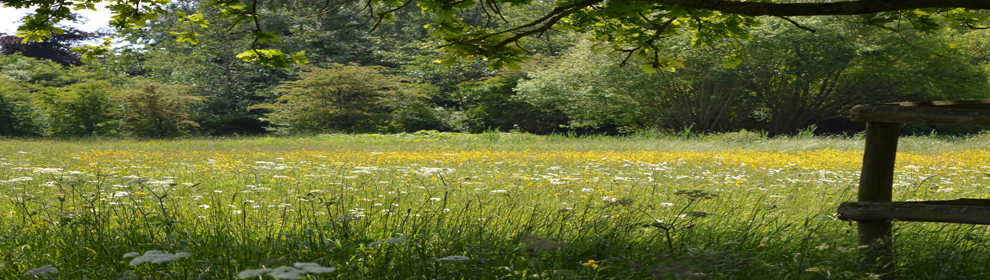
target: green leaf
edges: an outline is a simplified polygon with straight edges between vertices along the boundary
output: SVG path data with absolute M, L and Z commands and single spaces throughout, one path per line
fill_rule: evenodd
M 303 50 L 291 55 L 295 63 L 300 64 L 308 64 L 309 62 L 308 58 L 306 58 L 305 54 L 305 50 Z
M 445 66 L 450 66 L 454 65 L 457 61 L 458 60 L 456 56 L 445 56 L 445 57 L 432 61 L 435 63 Z
M 645 73 L 652 74 L 657 73 L 657 70 L 653 65 L 649 64 L 643 64 L 641 68 Z
M 255 36 L 259 39 L 260 43 L 267 43 L 276 42 L 280 40 L 279 36 L 276 35 L 272 33 L 266 32 L 254 32 Z
M 105 55 L 105 54 L 109 53 L 109 46 L 83 46 L 81 47 L 75 47 L 71 49 L 75 51 L 82 53 L 82 59 L 93 59 L 101 55 Z
M 297 53 L 293 56 L 289 56 L 285 54 L 280 50 L 276 49 L 255 49 L 253 50 L 249 50 L 235 56 L 245 62 L 255 62 L 264 65 L 276 68 L 284 68 L 294 63 L 309 62 L 302 56 L 304 52 Z
M 735 49 L 733 49 L 731 53 L 723 57 L 725 58 L 723 68 L 728 69 L 735 68 L 744 61 L 748 57 L 748 53 L 744 52 L 746 51 L 741 48 L 742 47 L 737 45 Z
M 192 44 L 197 44 L 200 42 L 195 38 L 199 35 L 195 32 L 170 32 L 170 34 L 175 35 L 178 37 L 176 41 L 179 42 L 188 42 Z
M 176 12 L 178 16 L 180 21 L 186 22 L 188 23 L 197 25 L 201 27 L 205 28 L 209 26 L 209 22 L 204 19 L 204 15 L 200 13 L 195 14 L 188 17 L 184 12 Z
M 245 62 L 252 62 L 257 60 L 258 58 L 258 54 L 256 51 L 252 50 L 248 50 L 239 54 L 235 56 Z

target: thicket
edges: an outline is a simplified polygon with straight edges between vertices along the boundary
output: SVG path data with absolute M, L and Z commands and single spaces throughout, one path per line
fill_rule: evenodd
M 131 43 L 112 54 L 75 67 L 13 54 L 0 57 L 0 136 L 57 136 L 130 135 L 146 137 L 280 133 L 392 133 L 428 130 L 464 132 L 513 131 L 536 133 L 620 134 L 647 130 L 677 133 L 755 131 L 773 136 L 808 131 L 852 134 L 863 128 L 842 118 L 854 104 L 901 101 L 981 99 L 990 97 L 990 60 L 985 32 L 950 28 L 931 33 L 919 33 L 907 27 L 897 33 L 870 27 L 844 18 L 822 17 L 799 19 L 800 28 L 788 21 L 771 19 L 750 31 L 753 39 L 718 41 L 703 45 L 686 37 L 667 38 L 670 54 L 684 65 L 672 71 L 655 72 L 627 56 L 581 40 L 571 33 L 552 30 L 547 36 L 524 42 L 538 58 L 516 71 L 488 69 L 486 60 L 461 61 L 449 66 L 440 65 L 441 54 L 422 45 L 430 36 L 422 27 L 429 20 L 413 8 L 398 12 L 404 16 L 382 22 L 374 33 L 340 31 L 360 28 L 362 23 L 345 17 L 352 7 L 343 7 L 330 16 L 304 20 L 290 13 L 276 13 L 289 8 L 276 5 L 262 9 L 273 16 L 268 23 L 285 30 L 281 41 L 264 43 L 291 52 L 306 50 L 311 65 L 277 70 L 234 59 L 235 46 L 251 43 L 226 33 L 244 31 L 185 24 L 173 16 L 164 16 L 145 28 L 120 34 Z M 982 129 L 908 125 L 902 131 L 909 134 L 972 133 Z M 170 9 L 216 17 L 216 8 L 193 1 L 190 5 L 171 5 Z M 196 44 L 175 42 L 173 32 L 196 32 L 202 35 Z M 508 21 L 518 21 L 534 15 L 533 11 L 507 9 Z
M 914 45 L 906 45 L 898 34 L 852 26 L 840 21 L 817 19 L 801 21 L 803 27 L 815 29 L 815 33 L 804 31 L 783 20 L 769 20 L 766 25 L 752 31 L 754 38 L 741 43 L 729 42 L 696 49 L 687 39 L 673 40 L 672 51 L 684 59 L 684 67 L 674 72 L 647 73 L 634 65 L 620 66 L 623 56 L 594 51 L 595 46 L 573 49 L 556 66 L 532 73 L 517 87 L 518 97 L 527 102 L 562 111 L 571 119 L 569 126 L 619 129 L 627 131 L 648 128 L 679 131 L 722 132 L 742 129 L 761 130 L 773 135 L 794 133 L 804 128 L 842 117 L 855 104 L 916 100 L 949 100 L 987 98 L 990 91 L 985 66 L 969 63 L 963 55 L 935 54 L 926 50 L 942 50 L 950 46 L 949 38 L 904 33 Z M 740 51 L 749 56 L 735 67 L 727 68 L 726 57 Z

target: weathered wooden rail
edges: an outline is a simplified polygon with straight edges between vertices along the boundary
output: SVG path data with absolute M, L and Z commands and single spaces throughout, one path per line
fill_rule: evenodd
M 888 273 L 893 271 L 893 253 L 890 241 L 892 220 L 951 223 L 990 224 L 990 200 L 980 199 L 965 199 L 942 201 L 892 202 L 893 173 L 900 128 L 901 123 L 913 123 L 959 125 L 975 125 L 990 126 L 990 99 L 986 100 L 906 102 L 872 105 L 857 105 L 851 111 L 851 121 L 867 122 L 864 156 L 858 194 L 858 202 L 845 202 L 840 205 L 837 212 L 839 219 L 857 221 L 859 245 L 868 246 L 865 264 L 874 266 L 876 272 L 885 274 L 884 278 L 893 278 Z

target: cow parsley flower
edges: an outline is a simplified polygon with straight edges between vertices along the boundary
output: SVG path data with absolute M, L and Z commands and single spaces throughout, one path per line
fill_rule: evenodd
M 453 256 L 449 256 L 438 259 L 435 260 L 437 261 L 460 261 L 471 260 L 471 258 L 470 257 L 455 255 L 451 255 Z
M 139 257 L 137 252 L 133 252 L 125 254 L 123 258 L 136 257 L 136 258 L 130 261 L 129 265 L 134 266 L 142 264 L 148 262 L 155 264 L 163 263 L 177 260 L 183 258 L 188 258 L 191 254 L 184 252 L 180 252 L 173 254 L 161 251 L 155 250 L 149 250 Z
M 310 273 L 319 274 L 332 272 L 337 269 L 334 267 L 323 267 L 316 263 L 309 262 L 305 263 L 301 262 L 297 262 L 290 266 L 282 266 L 272 269 L 266 268 L 249 270 L 245 270 L 238 273 L 237 277 L 242 278 L 253 278 L 267 273 L 267 275 L 278 279 L 302 279 L 303 276 Z
M 316 263 L 309 262 L 309 263 L 297 262 L 293 264 L 295 267 L 310 273 L 314 273 L 318 274 L 332 272 L 337 269 L 334 267 L 323 267 Z
M 266 268 L 261 268 L 263 269 L 244 270 L 237 274 L 238 279 L 239 278 L 253 278 L 265 273 L 271 272 L 274 269 Z
M 27 271 L 24 275 L 27 276 L 31 276 L 48 278 L 50 273 L 51 274 L 57 274 L 58 270 L 56 268 L 51 265 L 43 265 L 45 266 L 38 267 Z
M 272 270 L 268 275 L 280 279 L 302 279 L 302 275 L 306 274 L 306 271 L 289 266 L 281 266 Z

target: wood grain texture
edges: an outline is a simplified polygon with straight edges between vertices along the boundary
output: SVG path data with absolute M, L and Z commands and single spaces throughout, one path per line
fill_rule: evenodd
M 850 220 L 862 222 L 887 221 L 889 220 L 908 221 L 977 224 L 990 224 L 990 203 L 985 201 L 978 204 L 987 206 L 966 205 L 936 204 L 920 202 L 845 202 L 840 205 L 838 211 L 838 218 L 844 220 Z

